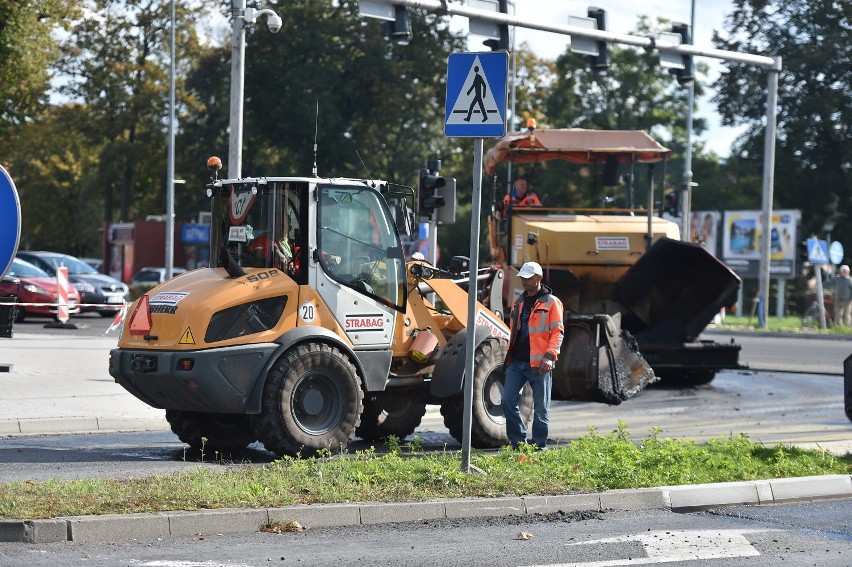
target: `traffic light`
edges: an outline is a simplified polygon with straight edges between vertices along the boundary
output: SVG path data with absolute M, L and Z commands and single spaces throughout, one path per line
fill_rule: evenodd
M 507 51 L 510 49 L 509 42 L 509 33 L 507 24 L 498 24 L 497 27 L 499 31 L 499 39 L 492 38 L 484 41 L 483 44 L 488 47 L 493 51 L 499 51 L 503 50 Z M 500 13 L 508 14 L 508 0 L 498 0 L 498 8 Z
M 798 252 L 797 256 L 800 270 L 800 274 L 806 275 L 808 271 L 808 265 L 809 257 L 808 244 L 806 240 L 802 241 L 798 244 Z
M 668 70 L 675 76 L 680 85 L 685 85 L 694 82 L 693 65 L 693 56 L 684 54 L 680 57 L 682 57 L 683 68 L 672 68 Z M 672 23 L 672 32 L 681 35 L 681 45 L 692 45 L 691 31 L 690 26 L 684 23 Z
M 665 194 L 664 198 L 663 211 L 674 217 L 680 216 L 680 210 L 678 200 L 678 191 L 672 190 Z
M 444 197 L 437 194 L 436 190 L 442 187 L 446 184 L 446 180 L 430 170 L 425 168 L 420 170 L 418 191 L 419 199 L 418 215 L 421 219 L 430 221 L 434 220 L 435 209 L 445 206 L 445 201 Z
M 608 45 L 606 41 L 596 41 L 598 51 L 598 55 L 587 55 L 586 58 L 590 65 L 591 69 L 594 73 L 606 74 L 610 66 L 608 51 Z M 606 10 L 595 7 L 589 7 L 587 11 L 588 17 L 594 19 L 597 25 L 597 29 L 601 31 L 606 31 Z
M 392 21 L 387 21 L 383 22 L 385 32 L 392 42 L 401 45 L 408 45 L 412 38 L 412 34 L 410 22 L 406 6 L 400 5 L 394 5 L 394 11 L 395 19 Z

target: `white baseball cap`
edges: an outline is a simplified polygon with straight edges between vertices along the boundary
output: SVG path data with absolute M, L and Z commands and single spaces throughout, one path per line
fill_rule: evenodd
M 524 278 L 529 278 L 535 275 L 543 276 L 543 271 L 541 267 L 538 263 L 534 262 L 526 262 L 521 268 L 518 274 L 519 277 Z

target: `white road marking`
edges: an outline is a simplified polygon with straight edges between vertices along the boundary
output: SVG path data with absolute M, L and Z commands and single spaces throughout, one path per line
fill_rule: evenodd
M 529 566 L 530 567 L 614 567 L 632 565 L 641 565 L 711 559 L 756 556 L 760 555 L 743 534 L 769 531 L 771 530 L 697 530 L 683 531 L 669 530 L 643 533 L 567 544 L 568 546 L 591 545 L 610 543 L 623 543 L 637 541 L 643 545 L 647 557 L 637 557 L 599 561 Z
M 178 560 L 174 561 L 168 560 L 158 560 L 140 564 L 146 567 L 253 567 L 246 564 L 222 563 L 209 561 L 188 561 Z

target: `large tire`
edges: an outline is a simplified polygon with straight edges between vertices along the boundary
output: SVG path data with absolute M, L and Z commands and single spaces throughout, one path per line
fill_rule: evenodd
M 180 440 L 196 450 L 213 451 L 238 451 L 244 449 L 256 440 L 248 415 L 236 414 L 223 414 L 166 410 L 166 418 L 172 430 Z
M 506 431 L 506 422 L 502 404 L 502 395 L 505 376 L 503 365 L 507 343 L 503 340 L 490 339 L 483 342 L 475 351 L 474 360 L 473 404 L 471 426 L 471 445 L 476 448 L 496 448 L 509 443 Z M 464 393 L 462 392 L 446 400 L 441 406 L 441 413 L 444 419 L 444 423 L 453 437 L 461 442 L 463 434 Z M 520 404 L 521 414 L 525 422 L 529 421 L 533 409 L 532 392 L 527 384 Z
M 268 450 L 278 455 L 311 456 L 324 448 L 339 454 L 354 435 L 362 410 L 363 393 L 356 369 L 349 359 L 335 347 L 320 343 L 305 343 L 287 352 L 276 363 L 267 377 L 263 392 L 261 413 L 252 418 L 256 435 Z
M 413 433 L 420 424 L 426 411 L 426 404 L 413 401 L 408 398 L 393 396 L 380 396 L 364 399 L 364 410 L 361 417 L 361 422 L 356 430 L 355 435 L 366 441 L 376 441 L 392 436 L 403 439 Z

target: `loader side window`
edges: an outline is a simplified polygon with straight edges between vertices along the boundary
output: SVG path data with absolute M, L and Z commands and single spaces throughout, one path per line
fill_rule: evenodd
M 333 279 L 360 292 L 375 298 L 392 307 L 402 310 L 405 304 L 405 291 L 404 286 L 405 268 L 401 245 L 394 221 L 381 195 L 371 188 L 363 187 L 320 186 L 319 191 L 319 231 L 318 240 L 320 265 Z

